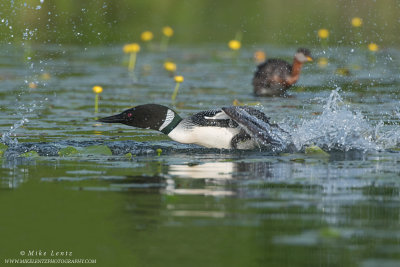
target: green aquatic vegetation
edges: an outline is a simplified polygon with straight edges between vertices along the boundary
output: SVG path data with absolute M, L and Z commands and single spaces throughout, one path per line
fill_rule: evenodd
M 170 204 L 178 203 L 178 202 L 180 199 L 178 195 L 171 194 L 170 196 L 170 194 L 166 194 L 165 196 L 164 194 L 164 198 L 167 203 Z
M 83 148 L 80 152 L 80 154 L 91 155 L 102 155 L 111 156 L 112 154 L 112 150 L 111 152 L 110 148 L 105 145 L 92 145 L 94 146 L 90 146 Z
M 132 155 L 132 153 L 128 152 L 130 153 L 126 153 L 124 156 L 124 157 L 129 159 L 130 160 L 136 155 Z
M 381 162 L 390 162 L 393 160 L 389 158 L 380 158 L 378 159 L 371 159 L 371 162 L 376 162 L 374 163 Z
M 292 89 L 292 90 L 299 93 L 301 92 L 305 92 L 306 90 L 306 88 L 302 86 L 297 86 Z
M 155 151 L 157 152 L 157 156 L 161 156 L 162 152 L 162 149 L 159 148 Z
M 112 155 L 112 152 L 109 147 L 108 147 L 104 145 L 96 145 L 92 146 L 89 146 L 78 150 L 77 148 L 70 146 L 63 148 L 58 151 L 58 155 L 61 157 L 73 156 L 73 155 L 77 156 L 88 155 L 104 155 L 108 156 Z
M 30 151 L 20 154 L 20 157 L 32 158 L 33 157 L 39 157 L 39 154 L 35 151 Z
M 305 163 L 305 159 L 303 158 L 292 158 L 294 159 L 290 159 L 290 161 L 298 163 Z
M 340 231 L 338 229 L 330 227 L 327 227 L 320 229 L 319 234 L 322 238 L 330 239 L 339 238 L 341 235 Z
M 0 157 L 2 157 L 7 149 L 8 149 L 8 146 L 4 144 L 0 143 Z
M 224 159 L 220 161 L 218 162 L 235 162 L 235 160 L 233 159 Z
M 179 76 L 175 76 L 174 79 L 176 83 L 176 86 L 175 87 L 172 95 L 171 98 L 172 101 L 175 101 L 177 95 L 179 90 L 180 85 L 184 80 L 184 78 L 185 77 L 177 75 Z
M 313 145 L 315 146 L 310 146 L 305 148 L 305 153 L 306 155 L 317 156 L 328 157 L 330 156 L 327 152 L 323 151 L 320 147 Z
M 71 146 L 70 146 L 63 148 L 58 151 L 58 155 L 62 157 L 74 155 L 79 153 L 79 151 L 75 148 Z

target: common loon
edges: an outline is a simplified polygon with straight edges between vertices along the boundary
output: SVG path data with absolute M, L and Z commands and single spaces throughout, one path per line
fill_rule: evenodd
M 269 119 L 264 113 L 257 109 L 249 107 L 239 107 L 235 106 L 203 111 L 183 119 L 173 110 L 165 106 L 156 104 L 145 104 L 126 110 L 119 114 L 99 119 L 98 121 L 106 123 L 121 123 L 129 126 L 160 131 L 175 141 L 187 144 L 195 144 L 209 148 L 240 149 L 253 149 L 259 147 L 270 146 L 280 148 L 285 145 L 285 141 L 281 137 L 287 133 L 277 125 L 270 123 Z
M 254 94 L 257 96 L 283 96 L 286 92 L 287 89 L 295 83 L 296 83 L 299 78 L 301 70 L 303 63 L 307 62 L 312 60 L 311 54 L 309 50 L 304 48 L 299 48 L 296 53 L 292 65 L 285 61 L 280 59 L 269 59 L 263 63 L 258 66 L 252 82 L 254 89 Z

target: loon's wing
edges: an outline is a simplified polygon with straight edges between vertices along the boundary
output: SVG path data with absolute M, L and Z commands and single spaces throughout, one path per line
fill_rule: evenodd
M 234 128 L 238 127 L 238 124 L 227 115 L 223 110 L 219 109 L 215 109 L 211 110 L 208 110 L 199 112 L 188 118 L 191 124 L 198 126 L 210 126 L 228 128 Z
M 262 145 L 270 145 L 277 146 L 280 148 L 285 148 L 286 146 L 285 142 L 283 138 L 287 133 L 283 130 L 276 124 L 271 124 L 268 117 L 262 112 L 254 108 L 243 106 L 245 107 L 239 107 L 233 106 L 231 107 L 223 107 L 222 110 L 234 121 L 238 124 L 249 134 L 261 142 Z

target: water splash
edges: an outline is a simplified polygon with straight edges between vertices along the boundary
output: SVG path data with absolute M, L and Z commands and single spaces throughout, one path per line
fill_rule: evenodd
M 299 125 L 290 131 L 294 145 L 298 150 L 302 150 L 305 146 L 316 145 L 326 150 L 330 150 L 335 149 L 344 151 L 348 151 L 353 149 L 366 151 L 369 150 L 381 150 L 397 144 L 398 135 L 397 131 L 383 132 L 383 122 L 378 123 L 376 126 L 371 125 L 368 120 L 358 111 L 352 111 L 349 105 L 346 105 L 339 93 L 340 88 L 332 91 L 330 95 L 325 101 L 322 114 L 315 118 L 303 120 Z
M 18 142 L 17 138 L 15 138 L 13 139 L 12 137 L 17 129 L 22 126 L 29 121 L 27 118 L 22 118 L 22 119 L 18 121 L 12 126 L 11 126 L 9 131 L 2 134 L 1 140 L 4 144 L 9 145 L 14 145 L 18 144 Z

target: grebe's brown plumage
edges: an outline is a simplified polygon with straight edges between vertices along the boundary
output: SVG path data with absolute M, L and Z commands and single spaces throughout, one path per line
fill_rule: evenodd
M 311 54 L 309 50 L 304 48 L 299 48 L 296 53 L 292 65 L 285 61 L 280 59 L 270 59 L 263 63 L 259 65 L 253 79 L 254 94 L 258 96 L 281 96 L 285 94 L 287 89 L 295 83 L 296 83 L 299 78 L 301 70 L 303 63 L 308 61 L 312 61 Z

